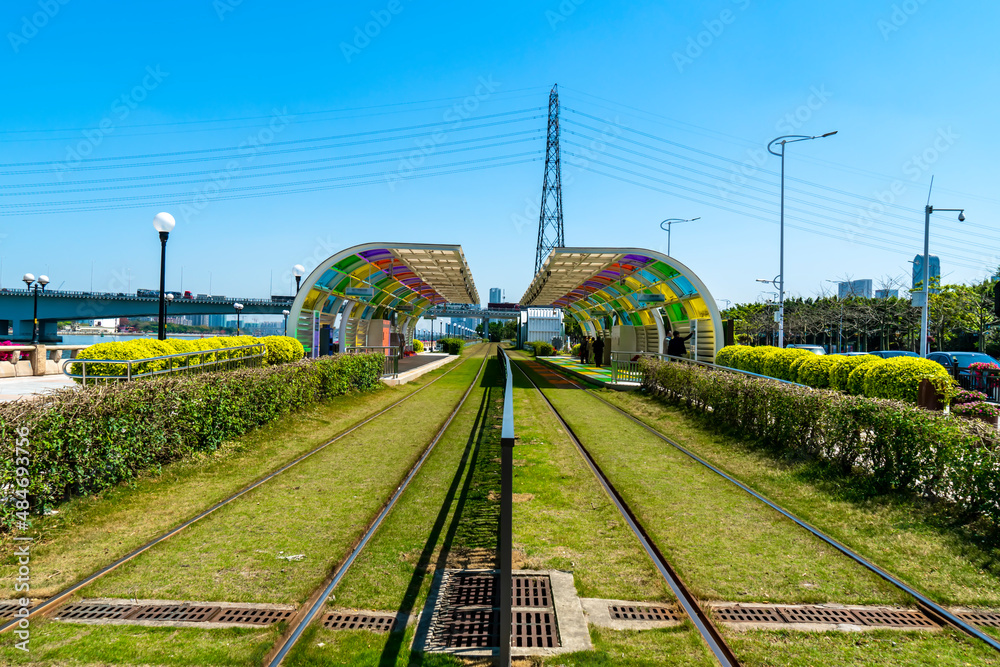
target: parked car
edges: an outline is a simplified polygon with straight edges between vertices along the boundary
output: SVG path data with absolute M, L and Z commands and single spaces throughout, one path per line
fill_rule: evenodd
M 826 355 L 826 350 L 822 347 L 817 345 L 799 344 L 790 344 L 785 347 L 788 349 L 801 349 L 809 351 L 817 355 Z
M 1000 372 L 979 372 L 969 369 L 970 364 L 982 363 L 1000 366 L 996 359 L 984 353 L 974 352 L 948 351 L 950 352 L 936 352 L 928 354 L 927 358 L 944 366 L 958 381 L 964 389 L 991 392 L 1000 388 Z
M 862 352 L 838 352 L 833 355 L 840 356 L 868 356 L 874 353 Z
M 879 350 L 868 353 L 883 358 L 889 358 L 905 356 L 908 357 L 919 357 L 916 353 L 910 351 L 898 350 Z

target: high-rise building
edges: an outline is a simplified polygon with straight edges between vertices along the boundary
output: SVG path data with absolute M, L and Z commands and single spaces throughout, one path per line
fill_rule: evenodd
M 222 328 L 226 326 L 226 315 L 222 314 L 213 314 L 208 316 L 209 322 L 208 326 L 215 328 Z
M 489 303 L 502 303 L 506 302 L 505 290 L 501 288 L 490 288 L 489 293 Z
M 899 298 L 899 289 L 882 289 L 880 290 L 875 290 L 874 296 L 876 299 Z
M 842 299 L 850 297 L 855 297 L 872 298 L 872 279 L 863 279 L 838 283 L 838 298 Z

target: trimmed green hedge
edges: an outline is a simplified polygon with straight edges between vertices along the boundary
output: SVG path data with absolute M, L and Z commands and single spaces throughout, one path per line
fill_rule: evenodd
M 82 359 L 136 360 L 189 352 L 205 351 L 258 344 L 264 344 L 266 348 L 265 364 L 271 365 L 289 362 L 304 358 L 304 348 L 296 338 L 284 336 L 271 336 L 260 338 L 249 336 L 231 336 L 194 339 L 168 339 L 161 341 L 154 339 L 137 339 L 99 343 L 85 348 L 78 356 Z M 102 376 L 126 376 L 126 366 L 122 364 L 87 364 L 87 373 Z M 167 369 L 168 360 L 159 360 L 132 365 L 133 374 L 141 374 Z M 246 354 L 240 350 L 202 355 L 200 364 L 225 359 L 234 359 Z M 71 364 L 70 369 L 75 376 L 82 373 L 82 364 Z
M 535 356 L 552 356 L 554 353 L 554 349 L 551 344 L 543 341 L 534 341 L 529 344 Z
M 905 490 L 951 503 L 963 520 L 986 520 L 990 530 L 1000 530 L 1000 436 L 994 426 L 919 408 L 908 403 L 850 395 L 828 390 L 816 390 L 684 363 L 671 363 L 645 358 L 641 360 L 644 389 L 663 398 L 704 413 L 716 427 L 738 433 L 741 438 L 792 458 L 816 458 L 832 462 L 843 474 L 868 478 L 876 491 Z M 859 365 L 853 373 L 878 366 L 872 363 Z
M 424 347 L 423 342 L 417 339 L 413 339 L 412 343 L 413 347 L 413 351 L 416 353 L 420 353 L 424 351 Z
M 95 493 L 192 453 L 211 451 L 223 443 L 300 408 L 354 391 L 368 391 L 378 387 L 384 359 L 381 354 L 341 355 L 274 366 L 193 375 L 163 376 L 140 382 L 106 384 L 83 390 L 63 390 L 32 401 L 0 403 L 0 439 L 13 444 L 16 429 L 27 429 L 31 507 L 37 511 L 75 495 Z M 0 458 L 0 488 L 11 488 L 15 481 L 15 456 Z M 0 511 L 0 525 L 11 526 L 14 504 L 5 503 Z
M 441 344 L 442 348 L 446 353 L 454 355 L 460 354 L 465 342 L 460 339 L 454 338 L 442 338 L 437 341 Z
M 946 400 L 951 394 L 954 382 L 949 373 L 938 363 L 924 359 L 912 357 L 894 357 L 886 360 L 874 356 L 816 355 L 803 349 L 734 345 L 722 348 L 716 358 L 716 364 L 805 385 L 815 388 L 831 388 L 869 397 L 916 402 L 919 385 L 922 379 L 928 379 Z

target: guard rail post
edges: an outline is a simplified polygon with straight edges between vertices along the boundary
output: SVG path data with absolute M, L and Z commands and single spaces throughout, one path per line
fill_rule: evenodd
M 503 402 L 501 440 L 501 507 L 498 545 L 500 605 L 499 624 L 499 664 L 503 667 L 510 667 L 511 661 L 512 603 L 512 505 L 514 429 L 513 408 L 512 375 L 509 357 L 498 345 L 497 357 L 503 374 Z

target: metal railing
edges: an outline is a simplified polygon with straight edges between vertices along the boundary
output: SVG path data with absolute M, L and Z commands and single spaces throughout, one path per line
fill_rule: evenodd
M 497 350 L 497 357 L 503 378 L 503 404 L 501 434 L 501 501 L 498 543 L 500 606 L 499 628 L 500 632 L 500 665 L 507 666 L 511 664 L 512 588 L 512 529 L 513 451 L 515 443 L 514 425 L 512 372 L 510 358 L 499 344 Z
M 399 371 L 400 348 L 389 346 L 356 346 L 345 348 L 344 354 L 367 354 L 378 353 L 383 354 L 384 358 L 383 371 L 381 377 L 386 378 L 394 378 L 398 377 Z
M 1000 403 L 1000 369 L 980 369 L 976 370 L 965 368 L 954 367 L 951 374 L 963 389 L 980 392 L 986 395 L 989 402 Z
M 642 373 L 639 366 L 639 359 L 644 356 L 659 358 L 663 358 L 666 356 L 655 353 L 649 353 L 637 351 L 611 351 L 611 361 L 612 383 L 629 382 L 642 383 Z
M 142 378 L 164 375 L 262 366 L 268 350 L 263 342 L 250 345 L 202 350 L 133 360 L 93 359 L 70 359 L 62 362 L 62 371 L 67 377 L 80 381 L 85 387 L 87 382 L 110 381 L 129 381 Z M 113 374 L 88 372 L 88 366 L 93 367 L 107 365 L 123 367 L 123 370 Z M 165 361 L 162 368 L 155 362 Z M 70 365 L 79 365 L 74 368 Z

